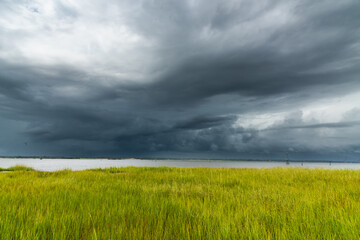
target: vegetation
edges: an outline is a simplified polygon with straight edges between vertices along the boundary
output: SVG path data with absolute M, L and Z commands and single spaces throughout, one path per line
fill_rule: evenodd
M 65 170 L 56 172 L 20 171 L 0 173 L 0 239 L 360 239 L 360 171 L 348 170 L 297 169 L 293 168 L 261 169 L 220 169 L 198 168 L 139 168 L 129 167 L 75 171 Z
M 21 165 L 17 165 L 12 167 L 6 168 L 0 168 L 0 172 L 5 171 L 34 171 L 34 169 L 33 168 Z

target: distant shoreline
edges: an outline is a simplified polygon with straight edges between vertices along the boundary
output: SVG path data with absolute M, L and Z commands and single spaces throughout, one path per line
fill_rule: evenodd
M 19 156 L 0 156 L 0 160 L 3 159 L 36 159 L 43 160 L 41 159 L 54 160 L 58 159 L 65 160 L 121 160 L 156 160 L 160 161 L 165 160 L 170 161 L 174 160 L 174 161 L 178 160 L 187 161 L 226 161 L 249 162 L 287 162 L 287 160 L 281 159 L 215 159 L 193 158 L 130 158 L 132 157 L 126 158 L 104 157 L 51 157 L 45 156 L 47 157 Z M 320 163 L 360 163 L 360 161 L 356 161 L 350 160 L 347 161 L 341 160 L 293 160 L 289 159 L 288 161 L 289 163 L 294 162 L 299 163 L 303 162 Z

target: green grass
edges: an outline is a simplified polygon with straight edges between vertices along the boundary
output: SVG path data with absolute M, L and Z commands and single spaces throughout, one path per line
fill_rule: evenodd
M 360 239 L 360 171 L 348 170 L 316 170 L 288 168 L 266 169 L 220 169 L 198 168 L 139 168 L 130 167 L 77 171 L 64 170 L 55 172 L 19 171 L 0 173 L 0 239 Z
M 17 165 L 12 167 L 6 168 L 0 168 L 0 172 L 7 171 L 34 171 L 34 169 L 33 168 L 22 165 Z

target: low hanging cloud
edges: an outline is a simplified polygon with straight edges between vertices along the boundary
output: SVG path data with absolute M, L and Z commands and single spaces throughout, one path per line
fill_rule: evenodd
M 0 138 L 0 155 L 9 155 L 181 157 L 185 156 L 205 158 L 283 158 L 286 152 L 299 159 L 338 158 L 347 157 L 357 161 L 360 156 L 360 117 L 359 112 L 360 92 L 360 43 L 359 18 L 360 4 L 356 1 L 256 1 L 241 0 L 237 1 L 121 1 L 52 1 L 31 2 L 23 1 L 7 1 L 0 3 L 0 82 L 0 130 L 7 134 Z

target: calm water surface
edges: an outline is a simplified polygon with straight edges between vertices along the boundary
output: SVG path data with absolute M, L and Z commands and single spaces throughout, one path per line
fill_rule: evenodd
M 319 162 L 291 162 L 287 166 L 285 162 L 275 161 L 242 161 L 220 160 L 150 160 L 130 159 L 118 160 L 96 159 L 50 159 L 26 158 L 22 159 L 0 158 L 0 167 L 5 168 L 17 165 L 25 165 L 31 167 L 37 170 L 48 171 L 54 171 L 64 169 L 81 170 L 95 168 L 122 167 L 132 166 L 143 167 L 157 167 L 161 166 L 178 167 L 207 167 L 230 168 L 262 168 L 285 167 L 325 168 L 332 169 L 360 169 L 360 163 L 339 163 Z

